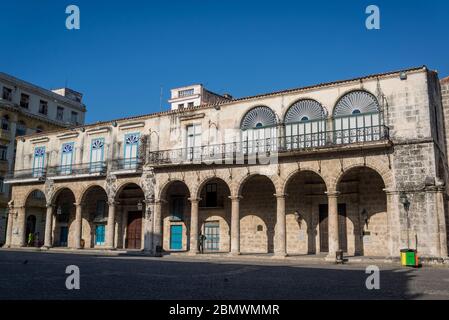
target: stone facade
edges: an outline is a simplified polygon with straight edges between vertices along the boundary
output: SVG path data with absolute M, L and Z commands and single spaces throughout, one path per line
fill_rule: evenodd
M 34 212 L 28 203 L 29 195 L 39 189 L 47 200 L 38 206 L 41 217 L 45 213 L 45 243 L 49 246 L 61 245 L 61 214 L 64 206 L 68 206 L 67 246 L 77 248 L 119 248 L 145 250 L 152 253 L 199 252 L 199 234 L 206 235 L 204 246 L 207 251 L 246 254 L 272 253 L 279 256 L 317 254 L 333 257 L 339 248 L 349 255 L 398 256 L 400 248 L 417 247 L 422 256 L 447 257 L 447 171 L 445 112 L 437 74 L 424 67 L 223 102 L 215 104 L 84 126 L 80 129 L 28 136 L 19 141 L 15 175 L 9 182 L 14 186 L 10 213 L 11 221 L 8 231 L 7 246 L 25 246 L 27 220 Z M 74 145 L 69 171 L 61 170 L 62 146 L 68 143 Z M 35 173 L 36 149 L 44 147 L 45 171 Z M 91 160 L 101 140 L 101 166 Z M 291 115 L 300 117 L 297 122 L 289 122 Z

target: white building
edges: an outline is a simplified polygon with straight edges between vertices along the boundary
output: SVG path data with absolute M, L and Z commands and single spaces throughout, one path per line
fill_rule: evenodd
M 171 110 L 175 110 L 187 108 L 191 108 L 209 104 L 215 104 L 220 102 L 224 102 L 232 100 L 232 98 L 229 94 L 221 95 L 217 94 L 208 90 L 201 84 L 192 85 L 178 88 L 171 89 L 171 99 L 168 101 L 171 105 Z

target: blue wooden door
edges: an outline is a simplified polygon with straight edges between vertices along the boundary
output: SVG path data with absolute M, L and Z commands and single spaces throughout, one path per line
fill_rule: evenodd
M 105 243 L 105 225 L 97 225 L 96 227 L 95 240 L 95 244 L 98 245 L 104 245 Z
M 68 227 L 65 226 L 60 228 L 60 238 L 59 240 L 60 246 L 67 246 L 68 238 Z
M 175 250 L 181 250 L 182 248 L 182 225 L 172 225 L 170 229 L 170 249 Z

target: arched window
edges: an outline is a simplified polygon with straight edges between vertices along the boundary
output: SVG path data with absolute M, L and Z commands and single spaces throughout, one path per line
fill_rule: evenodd
M 380 140 L 382 137 L 382 121 L 380 107 L 376 97 L 371 93 L 361 90 L 357 90 L 349 93 L 340 98 L 334 109 L 334 117 L 335 143 L 340 144 Z
M 19 121 L 17 124 L 16 129 L 16 136 L 21 136 L 26 135 L 26 131 L 27 129 L 26 125 L 23 121 Z
M 7 131 L 9 131 L 10 127 L 10 122 L 9 117 L 8 115 L 4 115 L 1 120 L 1 122 L 2 130 Z
M 286 137 L 285 141 L 287 150 L 304 149 L 304 148 L 324 146 L 326 141 L 326 111 L 319 102 L 309 99 L 304 99 L 295 103 L 290 107 L 285 116 L 285 133 Z
M 276 144 L 277 128 L 276 126 L 277 122 L 275 113 L 270 108 L 263 106 L 252 108 L 249 112 L 248 111 L 242 120 L 241 124 L 243 149 L 244 154 L 254 154 L 260 152 L 265 152 L 277 150 Z

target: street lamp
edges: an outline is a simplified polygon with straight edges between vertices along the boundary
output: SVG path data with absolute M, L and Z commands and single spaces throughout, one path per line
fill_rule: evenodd
M 410 249 L 410 238 L 409 233 L 410 225 L 409 214 L 410 204 L 411 204 L 407 196 L 403 191 L 400 195 L 400 201 L 402 205 L 403 205 L 406 212 L 407 231 L 407 249 Z

